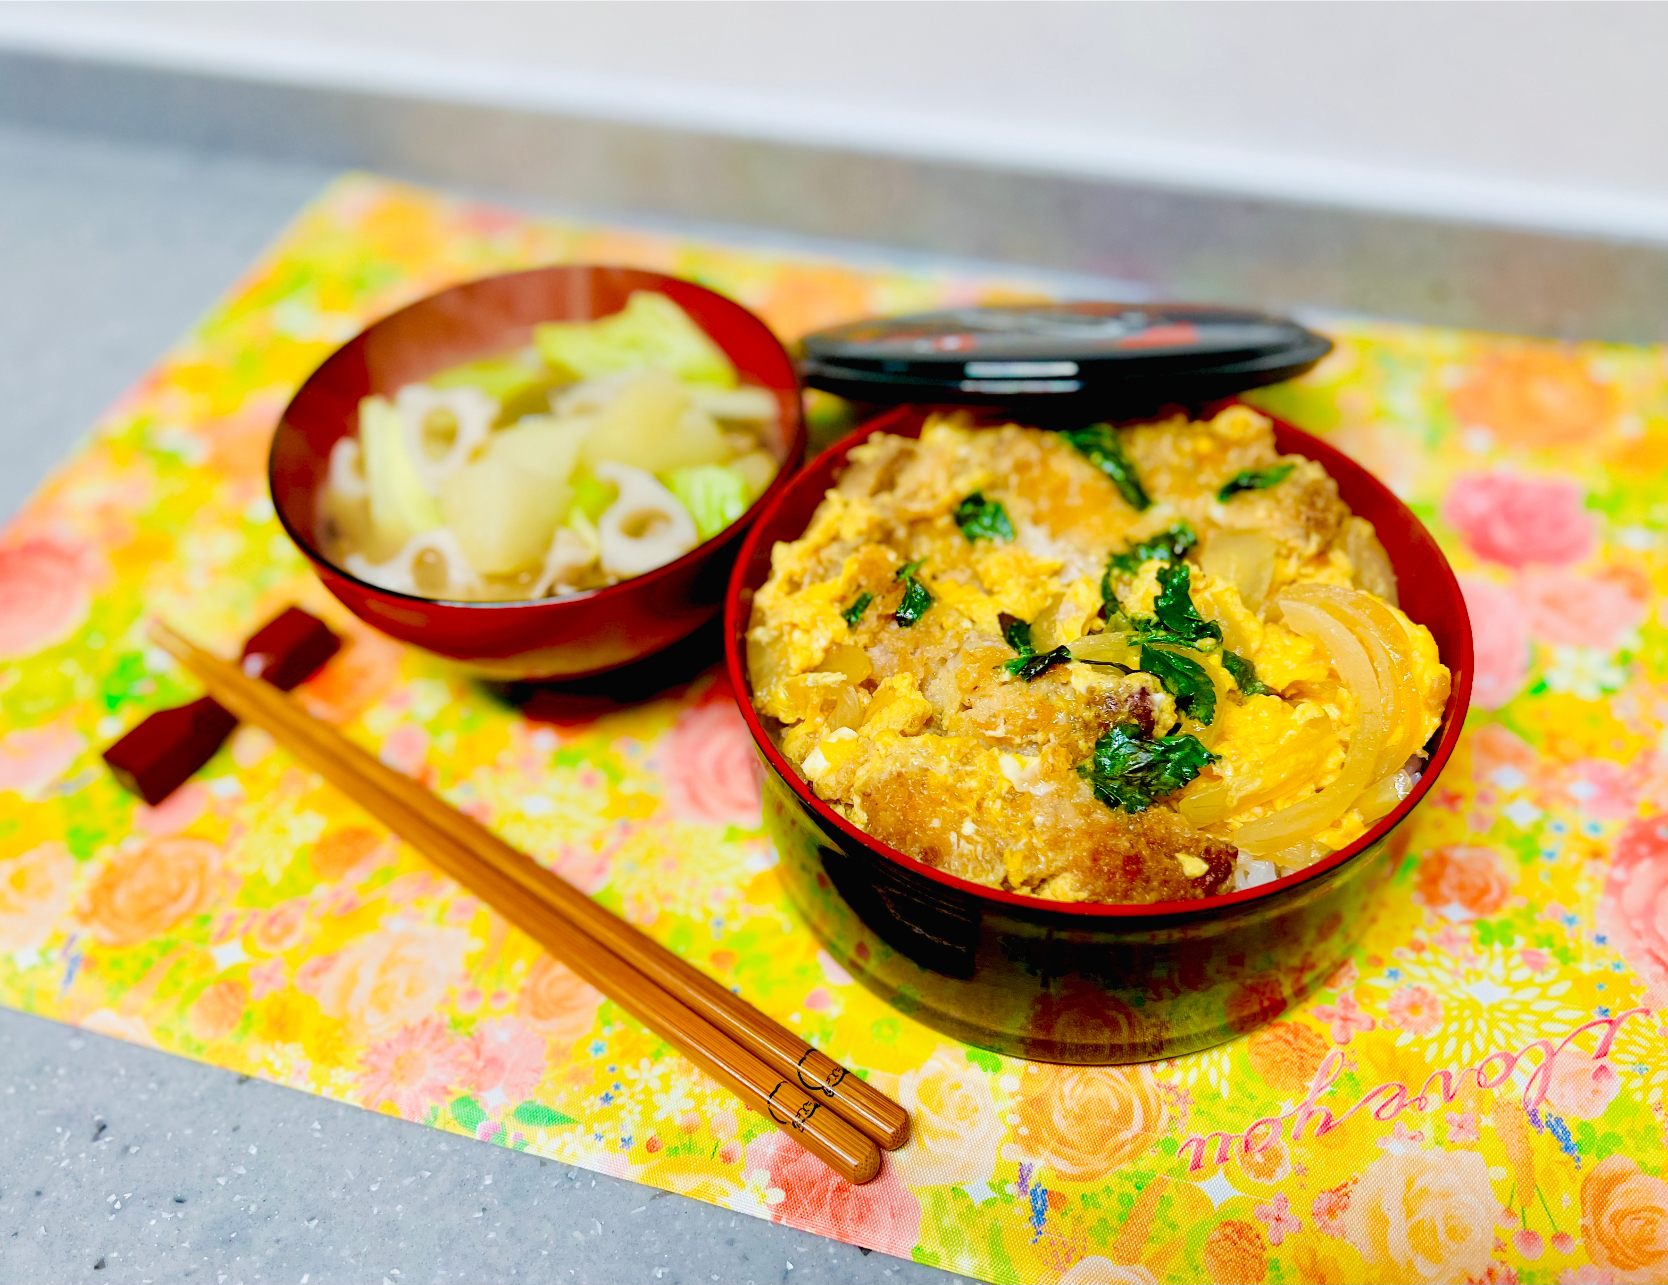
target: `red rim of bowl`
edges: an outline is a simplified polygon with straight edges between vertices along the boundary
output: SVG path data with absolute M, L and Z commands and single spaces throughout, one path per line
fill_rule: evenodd
M 1389 833 L 1422 801 L 1452 755 L 1463 728 L 1471 692 L 1473 663 L 1471 630 L 1467 616 L 1458 655 L 1441 658 L 1458 677 L 1450 692 L 1436 748 L 1409 796 L 1357 840 L 1294 873 L 1251 888 L 1200 899 L 1139 904 L 1055 901 L 994 888 L 934 869 L 866 833 L 818 798 L 772 741 L 752 706 L 750 677 L 746 671 L 744 638 L 746 622 L 741 617 L 744 580 L 762 537 L 787 495 L 786 487 L 755 520 L 740 547 L 725 597 L 725 645 L 727 669 L 740 711 L 757 745 L 803 805 L 808 806 L 821 822 L 906 869 L 951 889 L 990 901 L 1067 918 L 1110 919 L 1182 919 L 1242 905 L 1297 888 L 1352 861 Z M 1278 428 L 1301 439 L 1302 450 L 1293 452 L 1319 461 L 1335 479 L 1341 472 L 1380 490 L 1408 526 L 1425 535 L 1433 549 L 1438 547 L 1416 515 L 1377 477 L 1334 447 L 1271 415 Z M 906 405 L 892 409 L 869 421 L 822 453 L 846 452 L 872 434 L 918 413 L 920 408 Z M 1438 549 L 1438 565 L 1431 570 L 1444 578 L 1455 602 L 1464 602 L 1451 566 Z M 802 484 L 803 469 L 793 481 Z
M 799 471 L 808 438 L 798 382 L 792 387 L 757 384 L 776 395 L 792 425 L 776 476 L 740 517 L 675 560 L 612 585 L 545 598 L 480 601 L 427 597 L 382 587 L 359 578 L 321 553 L 312 536 L 299 531 L 276 498 L 273 476 L 276 435 L 268 457 L 268 487 L 280 525 L 305 556 L 318 565 L 373 594 L 409 601 L 472 609 L 518 609 L 594 601 L 629 585 L 642 585 L 670 575 L 687 564 L 700 560 L 709 546 L 735 536 L 736 529 L 753 524 L 767 505 L 772 509 Z M 423 297 L 377 319 L 331 353 L 297 388 L 278 423 L 284 425 L 297 398 L 345 351 L 381 325 L 454 292 L 481 285 L 485 282 L 566 268 L 629 272 L 676 285 L 680 290 L 700 292 L 736 309 L 773 339 L 792 370 L 792 356 L 763 320 L 736 300 L 691 280 L 647 270 L 608 264 L 557 264 L 518 272 L 494 274 L 461 282 Z M 725 344 L 708 334 L 722 350 Z

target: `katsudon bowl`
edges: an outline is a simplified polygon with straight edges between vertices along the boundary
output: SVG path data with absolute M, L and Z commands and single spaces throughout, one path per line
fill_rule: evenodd
M 934 407 L 902 406 L 879 415 L 812 462 L 763 510 L 739 552 L 726 600 L 725 641 L 729 674 L 764 770 L 764 816 L 795 904 L 835 960 L 894 1007 L 963 1042 L 1014 1056 L 1061 1063 L 1116 1064 L 1152 1060 L 1208 1048 L 1273 1020 L 1315 990 L 1350 951 L 1406 843 L 1405 821 L 1432 789 L 1459 737 L 1472 683 L 1472 641 L 1467 611 L 1452 569 L 1426 529 L 1383 483 L 1336 448 L 1283 422 L 1274 422 L 1276 449 L 1321 463 L 1354 514 L 1372 521 L 1398 578 L 1403 612 L 1429 629 L 1451 674 L 1451 688 L 1424 770 L 1409 794 L 1360 838 L 1288 876 L 1240 891 L 1192 900 L 1137 905 L 1055 901 L 985 886 L 939 871 L 865 833 L 816 794 L 778 747 L 753 706 L 745 639 L 755 594 L 769 577 L 774 546 L 800 537 L 854 448 L 877 432 L 918 438 Z

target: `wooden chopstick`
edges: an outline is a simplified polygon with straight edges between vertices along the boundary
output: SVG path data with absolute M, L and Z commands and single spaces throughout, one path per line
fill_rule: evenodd
M 396 798 L 533 895 L 552 903 L 573 925 L 678 998 L 697 1013 L 840 1114 L 889 1151 L 902 1145 L 908 1136 L 909 1114 L 898 1104 L 656 942 L 596 904 L 573 887 L 407 777 L 386 767 L 372 756 L 362 755 L 364 763 L 357 773 Z M 295 733 L 326 743 L 350 744 L 331 729 L 296 709 L 300 721 L 291 720 Z M 256 683 L 251 692 L 258 699 L 265 696 L 267 687 Z M 227 666 L 240 679 L 244 676 L 232 666 Z M 277 708 L 296 708 L 289 701 Z M 193 645 L 173 634 L 183 646 Z
M 907 1115 L 897 1105 L 778 1027 L 784 1039 L 760 1039 L 775 1024 L 430 793 L 311 717 L 290 698 L 156 623 L 152 636 L 205 682 L 212 694 L 242 720 L 264 728 L 461 883 L 470 888 L 589 981 L 852 1182 L 865 1182 L 879 1171 L 876 1143 L 834 1109 L 879 1101 L 868 1113 L 887 1122 L 895 1146 L 907 1133 Z M 825 1085 L 808 1082 L 807 1069 L 816 1067 L 807 1052 L 836 1069 Z M 860 1085 L 866 1094 L 839 1093 L 845 1085 Z M 587 931 L 599 919 L 608 936 Z M 724 998 L 722 1009 L 711 1000 L 713 991 Z M 788 1062 L 783 1045 L 797 1054 Z

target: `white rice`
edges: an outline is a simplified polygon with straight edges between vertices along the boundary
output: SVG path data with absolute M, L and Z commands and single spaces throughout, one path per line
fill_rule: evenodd
M 1234 873 L 1234 891 L 1241 891 L 1274 881 L 1282 874 L 1273 862 L 1256 859 L 1243 852 L 1238 852 Z

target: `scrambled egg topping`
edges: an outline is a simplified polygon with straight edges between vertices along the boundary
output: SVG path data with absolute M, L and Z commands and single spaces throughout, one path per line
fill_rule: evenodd
M 1326 649 L 1278 620 L 1281 590 L 1305 582 L 1350 586 L 1393 600 L 1395 582 L 1369 523 L 1351 516 L 1320 464 L 1276 453 L 1268 420 L 1237 405 L 1204 422 L 1171 421 L 1104 431 L 1101 443 L 1014 425 L 980 430 L 952 419 L 930 422 L 918 441 L 881 434 L 858 448 L 800 539 L 774 548 L 771 577 L 755 598 L 747 645 L 756 706 L 812 788 L 863 830 L 932 866 L 976 882 L 1054 899 L 1138 903 L 1209 896 L 1233 887 L 1236 829 L 1314 795 L 1338 776 L 1360 716 Z M 1449 683 L 1430 633 L 1385 603 L 1406 630 L 1413 661 L 1395 735 L 1417 747 L 1438 727 Z M 1316 837 L 1331 848 L 1357 837 L 1370 821 L 1353 807 Z

